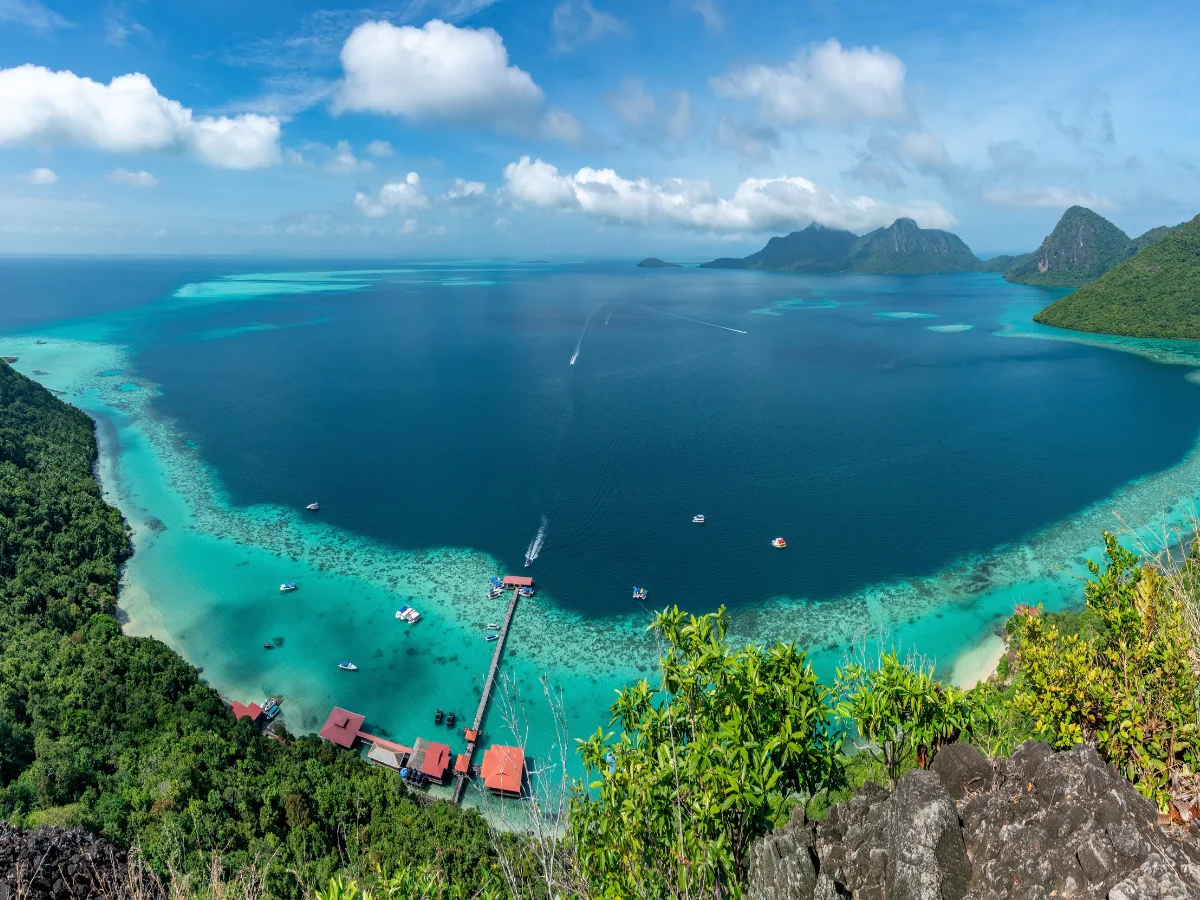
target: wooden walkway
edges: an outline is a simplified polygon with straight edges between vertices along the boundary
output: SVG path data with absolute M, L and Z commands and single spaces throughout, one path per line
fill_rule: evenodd
M 497 640 L 495 649 L 478 707 L 473 721 L 472 730 L 476 735 L 476 740 L 468 741 L 466 748 L 468 759 L 468 770 L 472 762 L 482 724 L 487 711 L 491 693 L 494 687 L 496 675 L 500 664 L 507 636 L 520 596 L 519 589 L 514 589 L 512 597 Z M 463 773 L 456 773 L 453 795 L 453 802 L 460 803 L 466 787 L 468 776 Z

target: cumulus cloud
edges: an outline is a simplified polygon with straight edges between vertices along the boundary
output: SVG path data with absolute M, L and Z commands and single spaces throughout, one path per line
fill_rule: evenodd
M 0 0 L 0 23 L 11 23 L 42 32 L 50 32 L 56 29 L 71 27 L 73 24 L 38 0 Z
M 569 52 L 587 43 L 602 39 L 605 35 L 621 33 L 627 30 L 627 23 L 610 13 L 596 9 L 589 0 L 563 0 L 554 9 L 551 23 L 555 41 L 555 49 L 561 52 Z
M 983 201 L 993 205 L 1007 207 L 1037 207 L 1064 208 L 1074 205 L 1084 206 L 1094 210 L 1115 210 L 1119 208 L 1115 202 L 1107 197 L 1070 188 L 1050 186 L 1022 189 L 1012 189 L 996 187 L 985 189 L 982 193 Z
M 370 218 L 379 218 L 395 211 L 409 211 L 428 208 L 429 201 L 421 183 L 419 173 L 409 172 L 403 180 L 390 180 L 381 187 L 377 195 L 373 197 L 363 192 L 356 193 L 353 205 Z
M 148 171 L 129 171 L 123 168 L 117 168 L 107 176 L 108 180 L 124 186 L 144 189 L 153 187 L 158 184 L 158 179 Z
M 713 0 L 691 0 L 688 4 L 691 11 L 700 17 L 706 30 L 711 34 L 716 34 L 723 30 L 725 22 L 722 12 Z
M 957 222 L 939 203 L 928 200 L 899 205 L 864 196 L 849 196 L 817 186 L 802 177 L 752 178 L 743 181 L 729 198 L 718 197 L 707 182 L 671 179 L 655 182 L 645 179 L 627 180 L 610 169 L 584 168 L 573 174 L 561 174 L 553 165 L 526 157 L 505 167 L 506 190 L 511 201 L 545 209 L 573 210 L 604 219 L 633 224 L 667 223 L 711 231 L 737 233 L 786 230 L 814 221 L 830 226 L 860 231 L 892 223 L 897 217 L 911 217 L 926 227 L 945 228 Z
M 341 55 L 344 77 L 333 103 L 333 113 L 356 111 L 396 115 L 411 121 L 446 121 L 463 125 L 483 125 L 504 130 L 574 141 L 582 137 L 582 128 L 572 115 L 553 108 L 539 116 L 546 97 L 527 72 L 510 63 L 501 35 L 489 28 L 473 29 L 434 19 L 419 27 L 393 25 L 385 21 L 368 22 L 356 27 L 344 44 Z
M 39 167 L 31 170 L 23 176 L 23 180 L 34 186 L 46 186 L 56 183 L 59 179 L 56 173 L 51 169 L 43 167 Z
M 831 40 L 799 52 L 794 59 L 780 66 L 749 65 L 710 80 L 711 87 L 718 95 L 733 99 L 758 101 L 762 117 L 776 124 L 791 124 L 816 121 L 845 125 L 871 120 L 900 121 L 908 114 L 905 96 L 905 65 L 898 57 L 878 47 L 844 49 L 836 39 Z
M 366 145 L 365 150 L 367 154 L 377 158 L 385 158 L 393 156 L 395 151 L 389 142 L 381 140 L 374 140 Z
M 250 114 L 229 117 L 195 116 L 191 110 L 160 95 L 146 76 L 137 72 L 113 78 L 107 85 L 72 73 L 27 64 L 0 71 L 0 147 L 23 145 L 47 146 L 70 145 L 117 153 L 173 152 L 187 153 L 212 166 L 245 170 L 271 165 L 279 160 L 279 119 Z
M 443 200 L 454 202 L 475 201 L 487 197 L 487 185 L 483 182 L 465 180 L 461 178 L 455 178 L 455 185 L 442 196 Z

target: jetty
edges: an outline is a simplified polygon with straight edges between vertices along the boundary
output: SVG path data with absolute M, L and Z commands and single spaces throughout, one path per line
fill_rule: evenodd
M 465 789 L 477 744 L 478 738 L 494 687 L 496 675 L 501 662 L 506 640 L 520 597 L 520 588 L 533 586 L 532 577 L 505 576 L 503 583 L 504 587 L 513 589 L 512 597 L 496 641 L 496 645 L 480 699 L 471 728 L 465 731 L 467 739 L 466 751 L 460 758 L 463 764 L 455 766 L 455 779 L 453 793 L 453 799 L 456 804 L 460 802 Z

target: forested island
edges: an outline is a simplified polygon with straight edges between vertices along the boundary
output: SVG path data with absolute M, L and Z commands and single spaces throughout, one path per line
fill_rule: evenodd
M 156 639 L 125 636 L 115 617 L 119 567 L 132 548 L 119 512 L 104 502 L 93 473 L 97 450 L 90 419 L 0 363 L 0 818 L 18 826 L 79 826 L 137 855 L 181 897 L 191 893 L 188 873 L 214 879 L 206 894 L 344 900 L 451 900 L 508 898 L 763 897 L 787 865 L 809 888 L 798 897 L 878 895 L 901 896 L 906 878 L 948 886 L 937 896 L 960 897 L 1001 870 L 1063 894 L 1080 876 L 1104 892 L 1141 885 L 1165 857 L 1182 891 L 1192 849 L 1157 824 L 1155 811 L 1191 816 L 1200 751 L 1188 737 L 1198 729 L 1197 562 L 1141 560 L 1107 534 L 1105 559 L 1092 565 L 1079 612 L 1055 614 L 1020 606 L 1006 625 L 1008 649 L 994 677 L 967 691 L 942 683 L 924 661 L 883 648 L 820 680 L 802 647 L 782 642 L 739 646 L 727 641 L 725 610 L 696 617 L 672 607 L 652 617 L 664 654 L 645 679 L 619 690 L 608 721 L 577 745 L 586 777 L 562 781 L 569 817 L 547 830 L 544 786 L 531 777 L 530 796 L 513 804 L 531 831 L 491 832 L 479 814 L 416 794 L 393 773 L 310 735 L 270 738 L 234 715 L 191 665 Z M 1071 823 L 1055 834 L 1044 865 L 1011 853 L 1008 843 L 965 830 L 967 787 L 996 806 L 991 819 L 1035 836 L 1051 815 Z M 1129 851 L 1078 870 L 1076 859 L 1118 826 L 1130 832 Z M 1008 794 L 1029 783 L 1024 807 L 1013 807 Z M 1058 784 L 1091 784 L 1095 791 L 1063 792 Z M 855 839 L 847 829 L 871 808 Z
M 1034 319 L 1042 323 L 1075 330 L 1150 338 L 1200 340 L 1200 215 L 1189 222 L 1170 230 L 1106 273 L 1038 312 Z

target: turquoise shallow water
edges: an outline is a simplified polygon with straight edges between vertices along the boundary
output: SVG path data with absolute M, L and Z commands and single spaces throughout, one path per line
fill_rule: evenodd
M 986 279 L 788 279 L 690 272 L 649 284 L 622 271 L 428 266 L 391 270 L 256 273 L 184 283 L 156 302 L 29 327 L 2 342 L 21 369 L 90 411 L 100 422 L 105 487 L 135 525 L 137 553 L 126 570 L 122 599 L 130 630 L 170 641 L 231 699 L 282 694 L 289 728 L 314 730 L 334 704 L 365 713 L 371 728 L 400 740 L 453 734 L 430 721 L 434 706 L 470 717 L 490 655 L 483 625 L 500 620 L 504 603 L 483 598 L 486 576 L 517 568 L 542 514 L 549 520 L 544 554 L 532 569 L 543 591 L 520 608 L 504 672 L 524 702 L 530 745 L 545 758 L 557 739 L 542 698 L 542 674 L 565 699 L 571 738 L 603 725 L 614 687 L 646 671 L 655 649 L 643 633 L 647 612 L 628 600 L 629 583 L 651 585 L 651 607 L 675 601 L 700 611 L 729 602 L 738 638 L 798 640 L 827 674 L 855 640 L 887 637 L 936 658 L 944 673 L 1019 602 L 1076 603 L 1084 559 L 1099 552 L 1099 531 L 1125 521 L 1159 528 L 1177 522 L 1200 486 L 1196 440 L 1200 395 L 1181 369 L 1140 360 L 1198 365 L 1192 345 L 1063 335 L 1030 322 L 1047 295 Z M 1174 424 L 1137 443 L 1157 419 L 1137 408 L 1167 398 Z M 1055 473 L 1092 453 L 1075 486 L 1055 495 Z M 1088 424 L 1110 400 L 1122 408 L 1105 448 L 1106 425 Z M 423 622 L 407 627 L 393 617 L 403 602 L 418 606 Z M 790 536 L 785 555 L 765 547 L 776 532 Z M 1064 410 L 1078 411 L 1052 435 L 1045 432 Z M 713 523 L 698 532 L 688 521 L 699 510 Z M 354 659 L 360 672 L 339 672 L 336 660 Z M 280 595 L 278 584 L 291 578 L 301 589 Z M 323 503 L 318 517 L 301 508 L 313 498 Z M 1010 477 L 1018 498 L 998 493 Z M 493 736 L 509 739 L 493 714 Z

